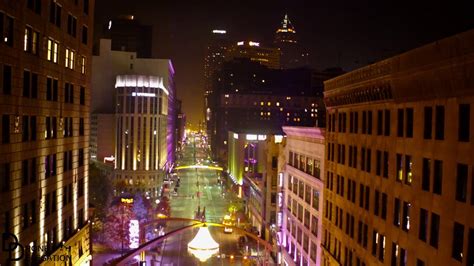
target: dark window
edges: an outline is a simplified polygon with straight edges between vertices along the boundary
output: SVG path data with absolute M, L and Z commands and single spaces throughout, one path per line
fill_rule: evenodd
M 58 27 L 61 27 L 61 6 L 57 4 L 55 0 L 51 0 L 50 3 L 50 8 L 49 21 L 54 24 Z
M 36 158 L 32 158 L 30 162 L 30 172 L 29 170 L 30 176 L 30 183 L 32 183 L 36 182 L 37 174 Z
M 428 220 L 428 211 L 424 209 L 420 208 L 420 212 L 419 227 L 419 239 L 425 242 L 426 242 L 427 238 Z
M 457 168 L 456 189 L 456 199 L 457 201 L 466 202 L 467 194 L 468 169 L 468 165 L 462 164 L 457 164 Z
M 79 179 L 78 190 L 78 197 L 80 197 L 84 196 L 84 178 L 80 178 L 82 179 Z
M 364 111 L 362 113 L 362 134 L 366 134 L 367 132 L 367 113 L 368 112 Z
M 0 29 L 0 33 L 3 33 L 1 37 L 2 37 L 3 42 L 8 46 L 13 47 L 13 41 L 14 37 L 13 35 L 14 31 L 13 29 L 14 19 L 11 17 L 2 13 L 0 13 L 0 24 L 1 28 Z
M 378 110 L 377 113 L 377 135 L 382 135 L 383 133 L 383 112 L 382 110 Z
M 431 190 L 430 189 L 431 162 L 431 160 L 426 158 L 423 158 L 422 173 L 422 190 L 427 191 Z
M 442 181 L 443 169 L 443 165 L 442 161 L 436 160 L 435 159 L 434 166 L 434 172 L 433 189 L 433 193 L 435 193 L 441 195 L 442 191 Z
M 53 81 L 53 101 L 58 101 L 58 81 L 59 80 L 55 79 Z
M 380 195 L 380 192 L 377 190 L 375 190 L 374 197 L 374 215 L 378 216 L 379 214 Z
M 87 45 L 88 41 L 88 28 L 84 25 L 83 24 L 82 31 L 82 43 L 86 45 Z
M 411 204 L 407 202 L 405 202 L 403 203 L 402 218 L 402 228 L 404 231 L 408 231 L 410 227 L 410 214 Z
M 10 184 L 11 178 L 10 167 L 10 163 L 4 163 L 0 164 L 0 190 L 1 192 L 5 192 L 10 190 Z
M 382 152 L 378 150 L 376 152 L 376 174 L 377 176 L 381 176 L 381 170 L 382 156 Z
M 433 112 L 433 108 L 431 107 L 425 107 L 424 110 L 424 139 L 431 139 L 432 137 L 432 126 Z
M 404 118 L 404 110 L 402 109 L 398 109 L 397 115 L 397 136 L 399 137 L 403 137 Z
M 84 0 L 83 3 L 83 8 L 84 14 L 89 14 L 89 0 Z
M 74 37 L 76 37 L 77 27 L 77 19 L 70 14 L 68 14 L 68 18 L 67 31 L 68 34 Z
M 80 103 L 81 105 L 85 105 L 85 87 L 82 87 L 81 85 L 80 90 Z
M 406 111 L 406 137 L 408 138 L 412 138 L 413 136 L 413 108 L 407 108 Z
M 3 93 L 7 95 L 10 95 L 12 90 L 12 67 L 8 65 L 4 65 L 3 68 Z
M 358 112 L 355 112 L 354 115 L 354 133 L 358 133 L 358 120 L 359 122 L 358 117 Z
M 57 192 L 56 190 L 52 192 L 51 208 L 51 210 L 53 213 L 56 212 L 57 208 Z
M 38 14 L 41 14 L 41 0 L 28 0 L 27 3 L 27 7 L 33 11 Z
M 435 121 L 435 139 L 438 140 L 444 140 L 445 120 L 445 110 L 444 106 L 436 106 L 435 113 L 436 120 Z
M 79 134 L 80 136 L 84 136 L 84 118 L 80 118 L 79 123 Z M 277 167 L 277 161 L 275 155 L 272 159 L 272 167 L 275 168 Z
M 31 78 L 31 97 L 36 99 L 37 97 L 38 99 L 38 74 L 34 73 L 32 73 Z
M 468 242 L 467 259 L 467 264 L 465 265 L 474 265 L 474 229 L 470 228 L 469 229 Z
M 2 143 L 9 143 L 10 141 L 10 116 L 8 115 L 2 115 Z
M 387 204 L 388 200 L 387 195 L 386 193 L 382 193 L 382 201 L 381 218 L 385 220 L 386 220 L 387 214 Z
M 393 224 L 398 227 L 400 226 L 400 212 L 401 204 L 400 199 L 396 198 L 395 198 L 394 205 L 394 214 Z
M 372 134 L 372 120 L 373 122 L 372 115 L 372 111 L 368 111 L 368 123 L 367 134 Z
M 22 163 L 21 171 L 22 177 L 22 186 L 24 186 L 28 185 L 29 178 L 28 173 L 29 168 L 29 164 L 28 160 L 23 160 Z
M 462 262 L 463 256 L 463 251 L 464 231 L 464 225 L 463 225 L 456 222 L 455 221 L 453 231 L 452 252 L 452 257 L 457 260 Z
M 79 166 L 83 166 L 84 164 L 85 157 L 84 156 L 84 149 L 79 149 L 78 160 L 78 162 Z
M 468 142 L 470 139 L 470 105 L 468 104 L 461 104 L 459 105 L 458 126 L 458 140 L 464 142 Z
M 29 117 L 27 116 L 23 116 L 22 119 L 22 141 L 25 142 L 29 140 Z
M 388 174 L 389 164 L 388 152 L 384 151 L 383 154 L 383 176 L 384 178 L 388 178 Z
M 31 76 L 29 71 L 25 70 L 23 74 L 23 97 L 30 97 Z
M 390 110 L 386 110 L 384 111 L 385 115 L 384 122 L 385 123 L 384 128 L 384 135 L 386 136 L 390 136 L 390 122 L 391 124 L 390 117 Z
M 440 218 L 438 214 L 432 213 L 431 218 L 430 237 L 430 245 L 436 248 L 438 248 L 439 236 Z
M 22 217 L 22 228 L 27 228 L 29 225 L 29 218 L 28 220 L 29 214 L 28 209 L 28 205 L 29 204 L 25 203 L 23 205 L 23 213 L 21 219 Z

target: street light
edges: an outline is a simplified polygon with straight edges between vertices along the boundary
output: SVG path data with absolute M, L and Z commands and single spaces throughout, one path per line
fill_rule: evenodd
M 200 227 L 198 232 L 191 242 L 188 243 L 188 251 L 198 259 L 202 262 L 204 262 L 214 255 L 219 252 L 219 245 L 212 237 L 207 226 L 205 224 L 201 227 Z

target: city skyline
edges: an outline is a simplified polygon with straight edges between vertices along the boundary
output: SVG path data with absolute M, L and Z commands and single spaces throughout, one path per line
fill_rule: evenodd
M 261 41 L 265 45 L 271 45 L 276 31 L 286 12 L 297 31 L 301 44 L 309 48 L 313 66 L 320 70 L 330 67 L 339 66 L 348 71 L 448 36 L 456 34 L 474 27 L 474 18 L 468 14 L 469 1 L 461 1 L 454 5 L 439 1 L 419 1 L 415 3 L 406 1 L 396 1 L 384 2 L 368 0 L 360 2 L 344 1 L 337 2 L 277 1 L 228 1 L 224 3 L 217 1 L 209 1 L 194 3 L 167 1 L 158 2 L 149 0 L 141 1 L 141 5 L 130 5 L 130 1 L 112 1 L 105 0 L 96 2 L 96 23 L 124 14 L 132 14 L 140 21 L 153 27 L 153 55 L 162 58 L 172 58 L 177 72 L 176 78 L 178 98 L 182 98 L 184 112 L 188 114 L 188 121 L 194 124 L 203 117 L 204 71 L 204 57 L 213 29 L 225 29 L 232 40 L 244 39 Z M 157 16 L 148 16 L 151 9 Z

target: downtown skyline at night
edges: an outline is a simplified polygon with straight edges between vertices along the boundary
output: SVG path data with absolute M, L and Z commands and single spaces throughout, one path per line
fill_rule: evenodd
M 442 1 L 248 1 L 66 0 L 0 0 L 0 235 L 0 266 L 198 265 L 366 266 L 371 265 L 409 266 L 474 265 L 474 21 L 468 0 L 449 3 Z

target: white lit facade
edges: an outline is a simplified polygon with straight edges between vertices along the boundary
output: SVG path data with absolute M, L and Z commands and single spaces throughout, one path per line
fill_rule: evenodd
M 160 77 L 140 75 L 119 75 L 116 80 L 117 97 L 116 102 L 116 123 L 115 180 L 118 188 L 131 192 L 145 193 L 151 196 L 157 196 L 159 184 L 159 171 L 164 167 L 167 160 L 167 145 L 166 141 L 168 93 Z
M 282 206 L 283 218 L 281 245 L 282 259 L 285 265 L 320 265 L 321 249 L 320 250 L 322 219 L 322 195 L 324 187 L 322 173 L 325 171 L 323 166 L 325 149 L 324 142 L 324 132 L 321 128 L 309 127 L 282 127 L 287 136 L 287 139 L 283 154 L 283 164 L 281 173 L 279 175 L 279 186 L 283 188 L 283 195 L 278 197 L 284 200 L 278 204 Z

